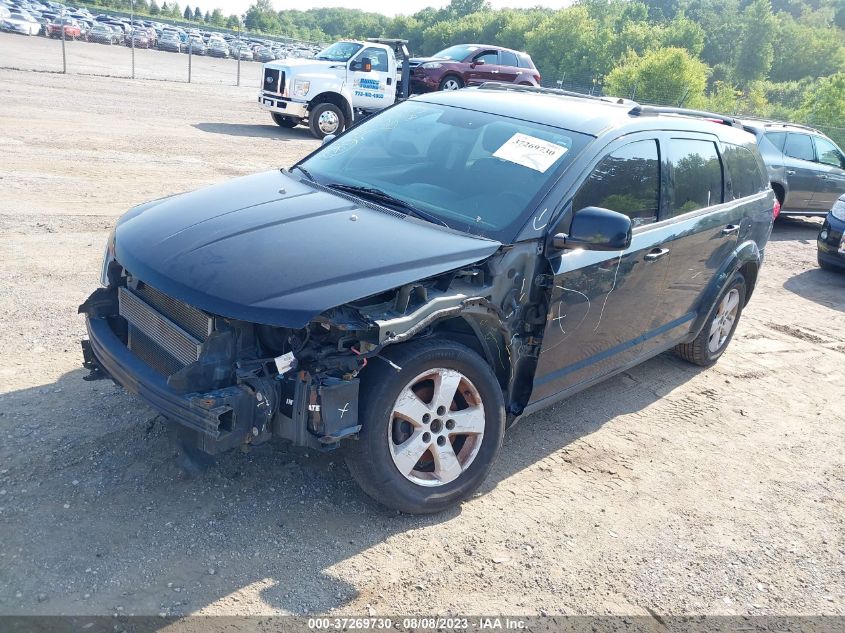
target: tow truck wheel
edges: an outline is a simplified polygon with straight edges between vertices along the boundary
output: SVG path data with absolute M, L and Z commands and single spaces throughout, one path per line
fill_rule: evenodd
M 337 134 L 343 131 L 346 124 L 345 117 L 341 109 L 333 103 L 322 103 L 312 108 L 309 114 L 309 126 L 312 133 L 316 138 L 321 139 L 330 134 Z
M 504 400 L 501 388 L 490 366 L 473 350 L 451 340 L 430 338 L 404 344 L 385 350 L 382 358 L 373 358 L 362 376 L 360 409 L 362 429 L 357 442 L 349 443 L 346 459 L 351 473 L 366 493 L 384 505 L 406 513 L 421 514 L 441 511 L 469 497 L 486 477 L 501 446 L 505 422 Z
M 279 126 L 285 128 L 291 129 L 297 126 L 300 122 L 300 120 L 295 118 L 284 116 L 277 113 L 271 113 L 272 118 L 275 123 Z

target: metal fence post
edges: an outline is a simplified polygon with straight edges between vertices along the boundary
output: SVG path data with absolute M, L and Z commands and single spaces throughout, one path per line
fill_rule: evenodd
M 130 0 L 130 24 L 131 32 L 130 36 L 131 48 L 131 78 L 134 79 L 135 77 L 135 53 L 134 36 L 135 32 L 134 19 L 134 0 Z
M 238 25 L 238 30 L 236 50 L 237 62 L 237 80 L 236 84 L 239 88 L 240 84 L 240 61 L 241 57 L 240 40 L 240 19 Z
M 189 39 L 188 62 L 188 83 L 191 83 L 192 65 L 192 57 L 193 39 Z
M 62 9 L 61 13 L 61 17 L 62 43 L 63 70 L 63 74 L 67 74 L 66 61 L 66 46 L 65 42 L 66 38 L 65 29 L 65 9 Z

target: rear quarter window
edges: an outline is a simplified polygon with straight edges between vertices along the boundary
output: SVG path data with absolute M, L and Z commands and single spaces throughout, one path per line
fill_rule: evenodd
M 530 56 L 524 53 L 516 53 L 519 61 L 519 67 L 525 68 L 534 69 L 535 67 L 532 60 L 531 60 Z
M 668 140 L 668 157 L 672 170 L 673 195 L 667 217 L 673 217 L 721 203 L 723 194 L 723 179 L 721 162 L 714 142 L 705 140 L 676 138 Z
M 753 152 L 745 147 L 725 143 L 724 147 L 723 158 L 730 182 L 729 192 L 733 200 L 753 195 L 768 188 L 767 176 Z

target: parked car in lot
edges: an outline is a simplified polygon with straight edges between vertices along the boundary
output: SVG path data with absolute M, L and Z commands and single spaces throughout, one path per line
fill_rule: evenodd
M 785 215 L 806 216 L 825 216 L 840 195 L 845 194 L 845 155 L 835 143 L 821 132 L 813 128 L 797 124 L 768 121 L 747 120 L 743 122 L 745 129 L 757 138 L 759 148 L 767 167 L 771 183 L 781 204 L 781 213 Z
M 529 54 L 500 47 L 475 44 L 462 44 L 449 47 L 428 58 L 412 58 L 409 63 L 411 68 L 411 93 L 424 93 L 439 90 L 454 90 L 491 81 L 537 86 L 542 79 Z
M 185 52 L 190 52 L 195 55 L 206 55 L 207 51 L 207 48 L 200 35 L 193 35 L 189 37 L 187 45 L 185 47 Z
M 845 195 L 839 197 L 825 218 L 817 239 L 818 263 L 822 269 L 841 273 L 845 272 Z
M 49 37 L 62 39 L 64 31 L 64 38 L 75 40 L 81 37 L 82 32 L 78 23 L 74 20 L 70 18 L 61 18 L 61 17 L 48 25 L 47 32 Z
M 5 31 L 26 35 L 38 35 L 42 28 L 40 24 L 28 13 L 23 11 L 12 11 L 9 16 L 0 20 L 0 27 Z
M 257 47 L 253 53 L 254 59 L 259 62 L 264 63 L 275 60 L 276 58 L 271 49 L 264 47 Z
M 287 170 L 275 170 L 140 205 L 121 217 L 109 239 L 102 268 L 102 284 L 81 307 L 90 337 L 83 345 L 86 368 L 107 374 L 172 420 L 188 451 L 215 452 L 276 437 L 324 451 L 344 445 L 352 477 L 379 502 L 406 512 L 437 512 L 468 497 L 486 477 L 502 444 L 503 431 L 522 417 L 672 347 L 688 361 L 708 367 L 724 354 L 756 283 L 772 224 L 775 199 L 753 137 L 732 120 L 665 108 L 496 84 L 409 99 L 366 119 Z
M 231 46 L 231 56 L 235 58 L 248 61 L 252 61 L 254 57 L 251 49 L 247 45 L 242 43 L 241 45 L 235 44 Z
M 127 46 L 133 45 L 137 48 L 149 48 L 153 45 L 150 37 L 146 30 L 147 29 L 136 28 L 131 34 L 127 42 Z
M 157 48 L 167 51 L 176 52 L 182 52 L 183 48 L 183 45 L 178 34 L 171 31 L 164 31 L 157 42 Z
M 207 53 L 209 56 L 225 58 L 229 57 L 229 47 L 224 40 L 217 39 L 211 39 L 207 47 Z
M 112 44 L 121 42 L 113 29 L 109 25 L 99 22 L 92 26 L 89 32 L 88 39 L 93 42 L 111 45 Z

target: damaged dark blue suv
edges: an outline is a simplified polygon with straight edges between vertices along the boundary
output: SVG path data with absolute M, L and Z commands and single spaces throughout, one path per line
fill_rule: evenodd
M 775 199 L 754 140 L 737 122 L 720 116 L 569 95 L 560 91 L 492 84 L 475 89 L 433 94 L 399 103 L 327 143 L 291 169 L 259 174 L 138 206 L 119 219 L 104 258 L 101 287 L 81 306 L 90 336 L 83 344 L 86 368 L 109 376 L 171 419 L 187 444 L 208 453 L 279 437 L 303 446 L 344 450 L 353 478 L 379 502 L 406 512 L 435 512 L 466 498 L 485 478 L 501 446 L 504 430 L 518 419 L 672 347 L 693 364 L 710 365 L 724 352 L 755 286 L 772 224 Z

